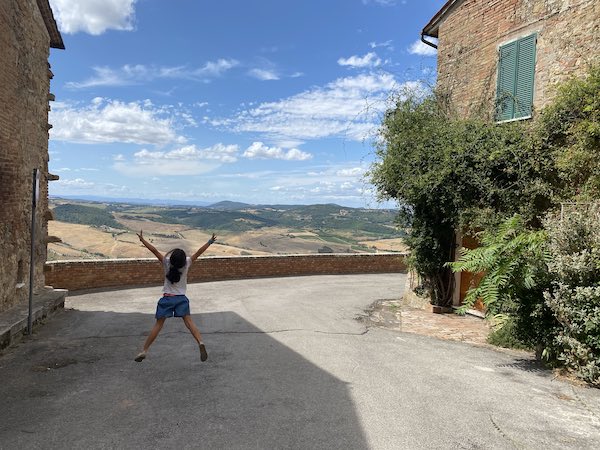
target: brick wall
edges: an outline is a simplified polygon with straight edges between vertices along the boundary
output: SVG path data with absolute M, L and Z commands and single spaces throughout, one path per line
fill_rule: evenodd
M 539 110 L 552 99 L 556 83 L 585 71 L 586 65 L 600 58 L 600 0 L 464 0 L 439 26 L 438 61 L 438 85 L 449 93 L 460 114 L 464 116 L 476 114 L 480 106 L 484 104 L 484 114 L 492 117 L 494 110 L 496 86 L 498 46 L 506 42 L 538 32 L 534 101 L 534 110 Z
M 188 275 L 188 282 L 194 282 L 251 278 L 327 274 L 392 273 L 406 273 L 406 254 L 323 254 L 317 255 L 219 257 L 203 257 L 194 262 Z M 115 259 L 111 260 L 87 260 L 47 262 L 46 267 L 46 282 L 56 288 L 62 288 L 71 290 L 142 285 L 159 285 L 163 283 L 164 277 L 160 263 L 155 259 Z
M 46 246 L 47 224 L 42 215 L 47 208 L 48 134 L 48 107 L 49 77 L 48 62 L 50 39 L 36 0 L 2 0 L 0 6 L 0 121 L 0 311 L 20 302 L 26 302 L 28 295 L 29 276 L 32 173 L 34 167 L 40 169 L 42 174 L 37 220 L 38 237 L 35 244 L 35 290 L 44 286 L 44 264 L 46 260 Z M 24 287 L 18 288 L 19 283 L 23 283 Z

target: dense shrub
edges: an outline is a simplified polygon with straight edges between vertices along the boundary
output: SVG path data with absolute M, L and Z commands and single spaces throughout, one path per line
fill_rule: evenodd
M 506 316 L 502 323 L 494 327 L 488 336 L 487 341 L 490 344 L 500 347 L 527 350 L 531 348 L 531 343 L 528 342 L 520 337 L 521 333 L 521 328 L 517 321 L 517 316 Z
M 550 274 L 554 279 L 553 287 L 545 293 L 546 303 L 553 313 L 561 326 L 555 337 L 553 344 L 548 350 L 581 378 L 593 384 L 600 385 L 600 207 L 592 205 L 580 205 L 557 215 L 551 216 L 545 224 L 549 237 L 549 246 L 553 257 L 548 265 Z
M 535 125 L 536 147 L 553 159 L 555 164 L 555 169 L 552 174 L 552 181 L 564 199 L 583 201 L 596 200 L 600 198 L 600 121 L 600 64 L 590 68 L 586 76 L 572 79 L 558 87 L 557 95 L 553 102 L 541 111 Z

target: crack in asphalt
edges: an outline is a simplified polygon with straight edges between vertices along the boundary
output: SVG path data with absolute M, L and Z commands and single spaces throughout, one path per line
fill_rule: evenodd
M 528 447 L 525 447 L 506 434 L 494 420 L 491 414 L 490 413 L 489 418 L 494 428 L 509 442 L 517 449 L 525 449 Z
M 575 397 L 581 406 L 586 410 L 594 417 L 598 420 L 600 421 L 600 417 L 595 410 L 582 399 L 577 392 L 573 386 L 571 386 L 571 389 Z

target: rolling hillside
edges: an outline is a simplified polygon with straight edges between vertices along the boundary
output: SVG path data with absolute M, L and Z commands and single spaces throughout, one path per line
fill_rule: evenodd
M 167 249 L 178 247 L 194 252 L 214 231 L 219 237 L 218 243 L 211 247 L 209 254 L 222 255 L 298 254 L 296 253 L 406 251 L 403 241 L 404 232 L 395 228 L 396 210 L 375 210 L 343 207 L 334 204 L 316 205 L 251 205 L 234 202 L 222 202 L 205 207 L 197 206 L 181 206 L 143 205 L 135 203 L 120 203 L 49 199 L 57 220 L 49 222 L 49 233 L 61 238 L 63 242 L 49 245 L 49 259 L 104 257 L 145 257 L 148 252 L 140 245 L 135 233 L 141 229 L 158 248 Z
M 53 209 L 55 220 L 69 223 L 96 226 L 106 226 L 114 228 L 123 228 L 115 219 L 111 212 L 105 207 L 101 206 L 87 206 L 79 204 L 62 204 L 57 206 Z

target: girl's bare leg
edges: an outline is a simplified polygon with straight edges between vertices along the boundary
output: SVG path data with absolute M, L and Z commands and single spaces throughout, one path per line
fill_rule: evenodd
M 135 360 L 140 363 L 145 357 L 147 351 L 158 335 L 162 328 L 166 319 L 167 318 L 156 319 L 156 322 L 145 341 L 143 349 L 141 353 L 136 356 Z
M 186 326 L 193 336 L 198 343 L 201 355 L 201 361 L 205 361 L 208 357 L 202 338 L 201 334 L 199 330 L 194 323 L 190 315 L 187 315 L 182 318 Z
M 163 326 L 166 319 L 166 318 L 162 317 L 164 318 L 157 319 L 155 324 L 147 338 L 144 344 L 143 351 L 147 352 L 149 348 L 156 338 L 161 330 Z
M 183 317 L 182 318 L 186 326 L 193 336 L 197 342 L 198 344 L 202 343 L 202 338 L 201 334 L 199 330 L 194 323 L 191 317 L 191 315 L 187 315 Z

